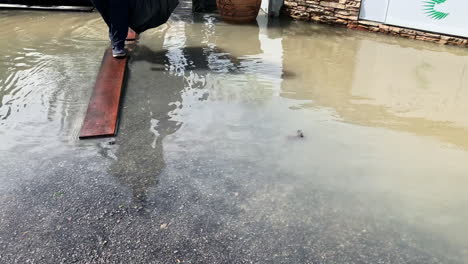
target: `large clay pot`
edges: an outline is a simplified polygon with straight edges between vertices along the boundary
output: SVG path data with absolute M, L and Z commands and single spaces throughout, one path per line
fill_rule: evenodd
M 261 4 L 261 0 L 217 0 L 217 4 L 219 12 L 224 20 L 231 22 L 239 23 L 243 23 L 255 21 L 258 15 Z

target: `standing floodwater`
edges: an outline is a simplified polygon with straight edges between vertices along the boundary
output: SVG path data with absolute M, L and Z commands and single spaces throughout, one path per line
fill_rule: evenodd
M 182 5 L 169 23 L 142 35 L 138 46 L 131 54 L 118 137 L 78 141 L 78 134 L 104 50 L 108 44 L 105 26 L 96 13 L 68 13 L 0 11 L 0 263 L 247 263 L 468 263 L 468 50 L 446 47 L 320 25 L 259 17 L 257 25 L 233 25 L 224 23 L 215 15 L 189 16 Z

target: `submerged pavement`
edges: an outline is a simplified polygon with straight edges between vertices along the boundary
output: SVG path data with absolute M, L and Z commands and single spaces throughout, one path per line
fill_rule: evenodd
M 78 134 L 103 52 L 107 44 L 105 27 L 96 14 L 84 14 L 2 11 L 0 49 L 6 53 L 0 63 L 0 263 L 425 263 L 468 263 L 468 136 L 468 107 L 468 51 L 460 49 L 307 23 L 259 18 L 258 25 L 226 25 L 215 15 L 190 16 L 189 7 L 183 4 L 167 25 L 144 34 L 130 60 L 118 137 L 78 141 Z M 49 29 L 60 22 L 62 26 L 53 32 Z

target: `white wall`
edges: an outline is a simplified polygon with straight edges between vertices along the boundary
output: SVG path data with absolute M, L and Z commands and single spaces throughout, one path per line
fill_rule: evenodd
M 388 0 L 363 0 L 362 3 L 360 13 L 360 18 L 362 19 L 385 23 L 387 12 Z
M 405 27 L 458 36 L 468 37 L 468 21 L 467 17 L 468 11 L 468 0 L 448 0 L 440 4 L 434 3 L 434 10 L 449 14 L 441 19 L 431 18 L 426 9 L 426 3 L 435 0 L 364 0 L 361 7 L 360 18 L 362 19 L 379 22 L 387 24 Z
M 386 20 L 386 24 L 389 24 L 425 30 L 459 36 L 468 37 L 468 0 L 447 0 L 441 4 L 436 4 L 434 7 L 435 10 L 449 14 L 447 17 L 439 20 L 430 17 L 425 10 L 424 3 L 431 0 L 391 0 L 388 8 L 388 12 Z

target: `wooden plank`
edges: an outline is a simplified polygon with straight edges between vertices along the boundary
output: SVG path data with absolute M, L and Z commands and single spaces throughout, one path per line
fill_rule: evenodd
M 35 6 L 16 4 L 0 4 L 0 8 L 15 9 L 23 9 L 44 10 L 48 10 L 69 11 L 81 11 L 88 12 L 93 11 L 94 7 L 78 6 Z
M 131 29 L 129 29 L 128 32 L 126 40 L 129 41 L 133 41 L 137 40 L 138 36 L 138 34 Z
M 123 86 L 128 56 L 121 59 L 116 59 L 112 57 L 112 49 L 108 48 L 105 52 L 95 85 L 94 89 L 80 133 L 79 139 L 94 137 L 112 136 L 116 135 L 120 98 Z

